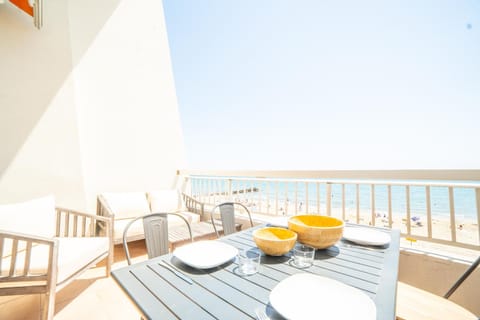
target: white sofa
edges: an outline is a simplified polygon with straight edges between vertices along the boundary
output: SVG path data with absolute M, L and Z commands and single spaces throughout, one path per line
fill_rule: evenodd
M 204 204 L 184 194 L 182 194 L 175 189 L 166 189 L 164 190 L 155 190 L 147 192 L 114 192 L 100 194 L 97 198 L 97 215 L 109 217 L 113 217 L 113 240 L 116 245 L 122 243 L 124 229 L 127 224 L 136 217 L 151 213 L 160 213 L 173 212 L 182 214 L 194 228 L 196 230 L 195 226 L 205 219 L 204 214 Z M 126 241 L 132 241 L 139 240 L 144 238 L 142 221 L 140 220 L 130 227 Z M 184 222 L 181 218 L 169 215 L 168 220 L 169 229 L 177 227 L 186 227 Z M 212 232 L 214 231 L 212 226 Z
M 53 320 L 55 301 L 55 293 L 68 284 L 84 271 L 106 258 L 106 276 L 109 276 L 113 257 L 112 219 L 55 207 L 55 201 L 52 195 L 20 203 L 0 205 L 0 295 L 45 294 L 41 318 L 45 320 Z M 101 237 L 96 236 L 96 228 L 100 222 L 105 228 L 105 236 Z

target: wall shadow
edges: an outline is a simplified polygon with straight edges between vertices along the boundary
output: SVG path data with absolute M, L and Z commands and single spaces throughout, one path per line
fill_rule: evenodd
M 44 1 L 44 27 L 40 30 L 35 29 L 32 19 L 8 1 L 0 7 L 0 51 L 2 55 L 0 62 L 0 84 L 0 139 L 2 147 L 0 154 L 0 180 L 2 179 L 18 153 L 57 95 L 59 95 L 67 79 L 119 5 L 122 0 L 110 0 L 98 2 L 91 1 Z

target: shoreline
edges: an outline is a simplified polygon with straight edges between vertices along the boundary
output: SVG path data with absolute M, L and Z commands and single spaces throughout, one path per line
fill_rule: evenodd
M 254 196 L 253 199 L 245 199 L 238 198 L 233 200 L 246 205 L 249 210 L 262 215 L 274 217 L 291 216 L 301 214 L 307 214 L 306 208 L 298 201 L 300 208 L 295 208 L 295 203 L 288 203 L 288 207 L 281 206 L 279 200 L 278 205 L 278 213 L 275 213 L 275 206 L 270 200 L 270 207 L 265 199 L 260 202 Z M 456 242 L 472 245 L 476 245 L 480 244 L 478 223 L 475 219 L 462 216 L 455 218 L 455 232 Z M 431 213 L 431 222 L 432 238 L 441 240 L 452 241 L 452 231 L 450 227 L 450 217 Z M 406 238 L 411 238 L 412 242 L 416 242 L 415 236 L 428 237 L 428 225 L 426 213 L 411 212 L 410 231 L 410 235 Z M 360 224 L 377 226 L 390 228 L 388 213 L 382 210 L 375 210 L 375 222 L 372 224 L 372 214 L 370 209 L 361 208 L 359 214 L 358 220 Z M 331 216 L 344 220 L 347 222 L 357 223 L 357 215 L 356 208 L 345 208 L 345 219 L 342 219 L 342 207 L 332 207 L 331 212 Z M 401 213 L 392 211 L 392 229 L 398 229 L 405 234 L 407 233 L 406 212 Z M 321 206 L 320 214 L 317 211 L 317 206 L 309 206 L 307 211 L 311 214 L 317 214 L 326 215 L 325 205 Z M 269 206 L 269 210 L 265 209 Z

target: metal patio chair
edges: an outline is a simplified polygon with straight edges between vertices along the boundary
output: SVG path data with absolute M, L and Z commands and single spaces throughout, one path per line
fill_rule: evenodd
M 452 286 L 444 296 L 444 298 L 449 299 L 449 298 L 471 274 L 480 264 L 480 256 L 479 256 L 460 277 Z
M 241 224 L 236 223 L 235 218 L 235 206 L 239 206 L 243 208 L 247 214 L 251 227 L 253 227 L 253 223 L 250 212 L 246 206 L 240 203 L 234 202 L 227 202 L 216 205 L 212 210 L 210 215 L 211 221 L 213 226 L 218 237 L 220 237 L 220 233 L 217 227 L 215 219 L 215 212 L 218 207 L 220 214 L 221 225 L 223 229 L 223 235 L 233 234 L 241 229 Z
M 193 240 L 192 230 L 190 224 L 186 218 L 180 214 L 176 213 L 154 213 L 135 218 L 126 225 L 123 234 L 123 244 L 128 264 L 131 265 L 131 259 L 128 247 L 128 234 L 129 230 L 136 221 L 143 220 L 143 227 L 147 252 L 149 259 L 169 253 L 168 222 L 168 216 L 181 218 L 185 223 L 188 229 L 191 243 Z

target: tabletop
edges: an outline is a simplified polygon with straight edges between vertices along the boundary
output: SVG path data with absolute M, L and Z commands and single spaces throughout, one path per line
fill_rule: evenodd
M 238 273 L 236 259 L 211 269 L 195 269 L 184 264 L 175 257 L 169 254 L 113 271 L 112 276 L 136 306 L 145 319 L 256 319 L 255 310 L 259 306 L 266 310 L 272 320 L 283 319 L 269 304 L 269 293 L 281 281 L 294 274 L 306 272 L 323 276 L 340 281 L 346 284 L 359 289 L 371 297 L 377 307 L 377 320 L 395 319 L 395 307 L 399 257 L 399 230 L 377 229 L 390 234 L 392 240 L 386 248 L 373 248 L 355 245 L 344 240 L 327 249 L 316 251 L 314 265 L 305 269 L 296 268 L 291 262 L 291 252 L 281 257 L 262 256 L 260 270 L 255 275 L 243 276 Z M 251 233 L 259 226 L 218 239 L 239 249 L 256 248 Z M 184 274 L 194 281 L 192 285 L 160 265 L 160 259 L 169 262 Z

